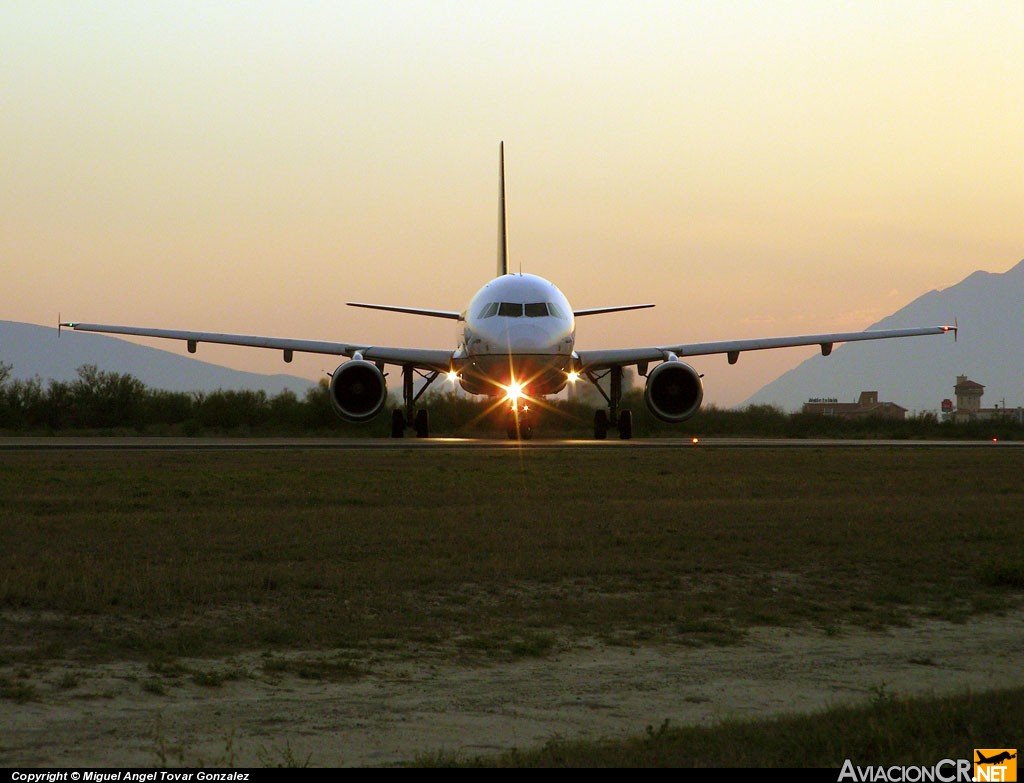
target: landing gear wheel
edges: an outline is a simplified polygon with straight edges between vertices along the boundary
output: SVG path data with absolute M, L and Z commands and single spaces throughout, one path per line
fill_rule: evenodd
M 508 439 L 515 440 L 519 438 L 519 431 L 517 422 L 515 412 L 509 411 L 506 416 L 506 430 Z
M 606 439 L 609 424 L 607 412 L 603 409 L 595 410 L 594 421 L 594 437 L 597 441 Z
M 534 421 L 532 416 L 526 413 L 520 413 L 516 411 L 509 411 L 506 418 L 506 427 L 508 439 L 513 440 L 528 440 L 532 438 L 534 426 Z
M 425 409 L 420 409 L 416 412 L 415 423 L 416 438 L 425 438 L 429 437 L 429 426 L 428 411 Z
M 624 409 L 619 414 L 618 425 L 619 435 L 621 440 L 629 440 L 632 436 L 632 417 L 630 409 Z
M 404 432 L 406 424 L 404 413 L 400 410 L 394 409 L 392 413 L 391 430 L 391 434 L 392 438 L 400 438 L 404 437 Z
M 519 422 L 519 431 L 520 439 L 525 440 L 531 440 L 533 433 L 534 425 L 532 416 L 526 415 L 521 415 Z

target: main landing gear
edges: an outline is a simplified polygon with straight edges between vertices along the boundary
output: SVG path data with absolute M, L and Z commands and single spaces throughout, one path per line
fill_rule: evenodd
M 617 428 L 620 439 L 625 440 L 632 439 L 632 415 L 629 409 L 619 410 L 622 388 L 622 367 L 614 366 L 605 372 L 600 374 L 587 370 L 586 375 L 608 403 L 608 409 L 599 409 L 595 412 L 594 421 L 594 437 L 598 440 L 606 440 L 609 428 Z M 609 376 L 609 391 L 607 394 L 598 382 L 606 376 Z
M 402 366 L 404 409 L 397 408 L 392 411 L 391 434 L 393 438 L 403 438 L 406 427 L 413 429 L 417 438 L 429 438 L 429 424 L 428 411 L 424 409 L 415 410 L 415 404 L 439 375 L 438 371 L 424 373 L 411 366 Z M 414 393 L 414 373 L 426 381 L 418 392 Z

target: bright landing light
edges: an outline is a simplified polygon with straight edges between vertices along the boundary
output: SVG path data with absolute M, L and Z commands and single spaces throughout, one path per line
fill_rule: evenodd
M 524 394 L 524 385 L 513 380 L 505 389 L 506 391 L 506 400 L 511 401 L 514 405 Z
M 575 384 L 579 377 L 579 374 L 575 371 L 571 371 L 567 373 L 567 379 L 570 384 Z
M 453 384 L 459 381 L 459 376 L 457 372 L 451 369 L 446 375 L 447 381 Z

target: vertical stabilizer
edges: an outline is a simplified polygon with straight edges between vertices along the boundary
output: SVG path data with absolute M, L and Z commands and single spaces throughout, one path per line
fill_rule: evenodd
M 501 141 L 499 151 L 499 197 L 497 271 L 498 277 L 509 273 L 508 259 L 508 250 L 506 220 L 505 183 L 504 170 L 504 145 Z

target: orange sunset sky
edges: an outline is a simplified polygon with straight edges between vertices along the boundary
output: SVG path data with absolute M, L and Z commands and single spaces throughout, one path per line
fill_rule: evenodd
M 0 150 L 0 267 L 3 271 L 2 319 L 56 325 L 57 314 L 75 320 L 429 347 L 454 347 L 453 322 L 345 308 L 346 299 L 459 310 L 495 270 L 498 142 L 505 141 L 512 264 L 554 281 L 577 308 L 653 301 L 656 309 L 580 319 L 576 347 L 599 348 L 865 328 L 928 290 L 950 286 L 978 268 L 1002 272 L 1024 257 L 1024 4 L 1017 2 L 597 2 L 115 2 L 11 1 L 0 5 Z M 796 349 L 744 355 L 734 368 L 717 357 L 692 361 L 705 377 L 706 402 L 732 406 L 815 351 Z M 286 366 L 277 352 L 201 346 L 197 357 L 244 369 L 319 377 L 337 363 L 330 357 L 300 357 Z M 183 353 L 182 343 L 147 343 Z

